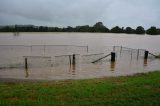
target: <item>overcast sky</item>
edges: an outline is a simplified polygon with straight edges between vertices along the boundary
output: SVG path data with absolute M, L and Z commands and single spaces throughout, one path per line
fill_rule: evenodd
M 146 28 L 150 27 L 151 26 L 155 26 L 160 27 L 160 0 L 0 0 L 0 25 L 21 24 L 43 25 L 52 26 L 66 27 L 67 26 L 88 25 L 92 25 L 99 21 L 103 22 L 105 26 L 109 27 L 110 28 L 117 25 L 122 27 L 122 26 L 126 27 L 127 26 L 135 27 L 140 25 L 145 27 Z

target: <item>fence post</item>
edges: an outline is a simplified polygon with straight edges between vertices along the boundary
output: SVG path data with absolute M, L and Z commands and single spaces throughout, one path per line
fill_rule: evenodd
M 120 52 L 120 57 L 122 52 L 122 47 L 121 45 Z
M 111 52 L 111 62 L 115 62 L 115 52 Z
M 132 59 L 132 48 L 131 50 L 131 61 Z
M 137 55 L 137 61 L 139 57 L 139 50 L 138 48 Z
M 45 57 L 45 52 L 46 46 L 44 44 L 44 55 Z
M 149 51 L 145 51 L 144 55 L 144 59 L 148 59 L 148 57 Z
M 72 63 L 74 66 L 76 63 L 76 61 L 75 54 L 73 54 Z
M 87 54 L 89 50 L 88 45 L 87 44 Z
M 28 65 L 27 58 L 25 58 L 25 69 L 28 70 Z
M 71 67 L 71 55 L 69 55 L 69 61 Z
M 32 46 L 31 44 L 30 48 L 31 52 L 30 50 L 30 55 L 32 55 Z

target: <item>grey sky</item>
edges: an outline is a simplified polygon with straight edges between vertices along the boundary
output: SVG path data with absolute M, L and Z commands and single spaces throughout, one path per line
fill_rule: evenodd
M 151 26 L 155 26 L 160 27 L 160 0 L 0 0 L 0 25 L 21 24 L 45 25 L 54 26 L 64 27 L 68 26 L 87 25 L 92 25 L 99 21 L 101 21 L 109 28 L 117 25 L 126 27 L 127 26 L 135 27 L 139 25 L 143 26 L 147 28 Z

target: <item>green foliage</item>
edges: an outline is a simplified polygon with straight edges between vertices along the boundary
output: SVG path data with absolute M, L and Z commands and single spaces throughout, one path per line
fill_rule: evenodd
M 109 32 L 109 29 L 104 26 L 102 22 L 98 22 L 93 26 L 92 31 L 95 32 Z
M 0 106 L 54 106 L 89 106 L 107 106 L 105 105 L 114 106 L 159 106 L 160 104 L 160 72 L 156 71 L 158 72 L 154 72 L 147 74 L 138 74 L 134 76 L 122 77 L 105 78 L 101 79 L 83 80 L 74 80 L 60 81 L 56 81 L 30 82 L 0 82 Z
M 135 31 L 137 35 L 138 34 L 145 34 L 145 31 L 143 27 L 142 26 L 138 26 Z
M 78 32 L 91 32 L 91 27 L 89 25 L 85 25 L 83 26 L 76 26 L 75 31 Z
M 106 27 L 102 22 L 97 22 L 95 25 L 91 26 L 87 25 L 72 27 L 70 26 L 62 28 L 56 27 L 39 26 L 29 25 L 21 25 L 5 26 L 0 26 L 0 32 L 96 32 L 101 33 L 99 32 L 106 33 L 119 33 L 136 34 L 144 34 L 146 33 L 152 35 L 157 35 L 159 34 L 160 36 L 160 29 L 156 28 L 157 27 L 152 27 L 146 31 L 145 30 L 142 26 L 139 26 L 135 29 L 130 28 L 132 27 L 126 27 L 126 28 L 125 30 L 123 26 L 122 28 L 118 26 L 111 28 L 111 30 Z
M 128 27 L 125 29 L 125 33 L 130 34 L 134 34 L 135 32 L 135 30 L 130 27 Z
M 155 27 L 153 26 L 147 30 L 146 33 L 150 35 L 158 35 L 158 29 Z
M 121 29 L 119 26 L 118 26 L 114 27 L 111 29 L 112 34 L 113 33 L 123 33 L 124 32 L 122 27 Z

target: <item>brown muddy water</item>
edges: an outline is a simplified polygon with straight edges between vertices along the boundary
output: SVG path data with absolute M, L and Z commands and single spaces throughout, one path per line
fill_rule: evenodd
M 151 54 L 146 61 L 144 58 L 144 54 L 145 50 L 156 55 L 160 53 L 160 36 L 137 35 L 117 34 L 90 33 L 20 33 L 16 36 L 12 33 L 0 33 L 0 78 L 22 79 L 43 80 L 50 80 L 73 79 L 79 79 L 98 78 L 112 76 L 121 76 L 130 75 L 138 73 L 144 73 L 157 70 L 160 70 L 160 60 L 155 58 Z M 109 56 L 95 63 L 92 62 L 105 56 L 112 52 L 116 53 L 116 62 L 110 62 L 111 56 Z M 73 64 L 73 54 L 75 54 L 75 64 Z M 26 60 L 27 58 L 27 68 L 26 65 Z

